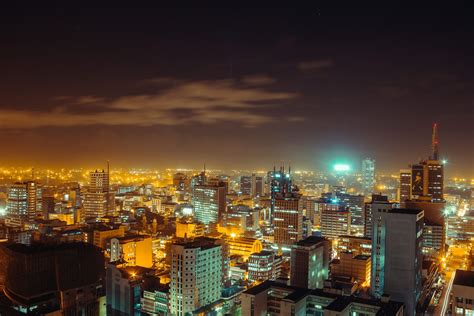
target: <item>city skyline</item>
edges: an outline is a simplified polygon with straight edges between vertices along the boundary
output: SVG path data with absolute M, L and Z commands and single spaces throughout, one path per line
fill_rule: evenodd
M 55 9 L 11 7 L 1 11 L 6 27 L 1 30 L 5 43 L 0 64 L 6 75 L 1 81 L 0 120 L 0 141 L 9 149 L 2 151 L 0 163 L 7 165 L 64 166 L 96 165 L 108 159 L 123 167 L 197 168 L 204 162 L 219 169 L 261 169 L 285 159 L 301 169 L 326 170 L 335 160 L 346 159 L 356 168 L 365 157 L 375 158 L 379 172 L 394 172 L 430 155 L 430 127 L 436 122 L 440 125 L 440 157 L 448 159 L 447 174 L 474 176 L 472 114 L 473 78 L 468 69 L 472 68 L 470 37 L 473 31 L 469 11 L 454 5 L 446 8 L 409 8 L 410 14 L 402 14 L 408 9 L 401 5 L 385 10 L 360 8 L 316 7 L 285 9 L 242 9 L 84 8 L 66 5 Z

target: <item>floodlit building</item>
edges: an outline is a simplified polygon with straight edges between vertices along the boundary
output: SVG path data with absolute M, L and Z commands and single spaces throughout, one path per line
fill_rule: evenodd
M 300 196 L 292 196 L 290 197 L 278 197 L 274 199 L 274 210 L 273 214 L 274 232 L 274 243 L 280 246 L 285 246 L 292 245 L 302 239 L 303 229 L 303 216 L 302 211 L 300 208 Z
M 336 239 L 342 235 L 347 235 L 351 233 L 351 214 L 349 210 L 321 210 L 321 235 L 332 240 Z
M 191 314 L 198 309 L 213 303 L 219 300 L 221 296 L 222 282 L 222 253 L 221 246 L 216 244 L 214 240 L 202 237 L 190 242 L 179 243 L 172 245 L 171 258 L 172 256 L 171 271 L 170 296 L 170 311 L 172 315 L 182 316 Z
M 111 239 L 110 244 L 110 261 L 114 262 L 122 260 L 126 262 L 128 265 L 135 266 L 139 266 L 149 268 L 153 265 L 152 250 L 152 241 L 150 236 L 146 235 L 130 235 L 132 236 L 119 237 L 115 237 Z
M 274 252 L 270 251 L 263 250 L 259 252 L 253 253 L 249 256 L 248 263 L 248 281 L 251 283 L 264 281 L 269 280 L 274 280 L 280 277 L 282 258 L 281 256 L 276 256 Z
M 216 184 L 217 185 L 203 184 L 201 185 L 195 185 L 193 189 L 193 194 L 192 201 L 194 208 L 195 216 L 196 220 L 203 223 L 207 225 L 210 223 L 218 223 L 221 219 L 225 211 L 226 207 L 226 201 L 225 199 L 226 189 L 224 185 Z
M 256 252 L 260 252 L 263 248 L 262 242 L 258 239 L 245 237 L 231 237 L 226 239 L 226 243 L 228 244 L 229 250 L 230 255 L 235 255 L 242 256 L 244 260 L 247 260 L 251 254 Z
M 6 223 L 11 226 L 21 226 L 24 222 L 33 220 L 37 217 L 42 215 L 42 186 L 34 181 L 29 181 L 25 182 L 18 182 L 11 185 L 8 189 L 7 198 Z
M 113 213 L 115 207 L 114 202 L 113 196 L 110 192 L 109 183 L 109 175 L 108 171 L 101 171 L 95 170 L 94 172 L 90 172 L 89 177 L 89 186 L 85 195 L 83 203 L 84 211 L 84 218 L 100 218 Z

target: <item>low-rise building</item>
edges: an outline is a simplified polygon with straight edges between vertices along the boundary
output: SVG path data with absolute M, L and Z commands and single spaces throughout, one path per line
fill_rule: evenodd
M 280 275 L 281 270 L 282 258 L 281 256 L 276 256 L 274 252 L 264 250 L 257 253 L 253 253 L 249 256 L 248 265 L 248 281 L 251 283 L 277 279 Z
M 379 300 L 365 299 L 352 296 L 343 296 L 328 292 L 322 289 L 308 289 L 290 286 L 273 281 L 266 281 L 244 291 L 241 296 L 242 308 L 242 316 L 259 315 L 316 315 L 345 316 L 360 315 L 375 316 L 379 315 L 392 316 L 403 316 L 404 310 L 404 303 L 392 301 L 386 298 Z
M 112 238 L 110 242 L 110 261 L 113 262 L 121 260 L 125 261 L 128 265 L 135 266 L 139 266 L 149 268 L 153 265 L 152 250 L 152 238 L 148 235 L 131 235 L 123 237 L 116 238 Z
M 347 276 L 351 277 L 355 279 L 359 286 L 363 286 L 368 287 L 370 284 L 371 262 L 371 257 L 363 255 L 359 255 L 355 256 L 350 252 L 344 252 L 339 254 L 339 259 L 335 259 L 331 262 L 330 266 L 331 272 L 331 276 Z
M 451 306 L 451 315 L 474 315 L 474 271 L 456 270 L 451 292 L 450 298 Z

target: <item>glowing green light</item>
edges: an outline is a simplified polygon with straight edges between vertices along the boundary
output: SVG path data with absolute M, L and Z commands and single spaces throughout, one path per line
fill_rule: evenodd
M 444 165 L 448 163 L 447 159 L 444 159 L 441 161 L 443 165 Z
M 350 170 L 350 166 L 347 164 L 335 164 L 334 166 L 334 170 L 340 172 L 344 171 L 348 171 Z

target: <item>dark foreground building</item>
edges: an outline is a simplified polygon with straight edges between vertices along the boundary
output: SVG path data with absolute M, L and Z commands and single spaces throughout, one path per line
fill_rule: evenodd
M 51 313 L 60 313 L 65 316 L 74 315 L 99 315 L 99 298 L 104 295 L 102 284 L 104 273 L 104 261 L 102 253 L 93 245 L 81 243 L 57 244 L 56 245 L 34 244 L 29 246 L 21 244 L 11 244 L 0 247 L 1 267 L 1 272 L 3 288 L 2 307 L 5 314 L 9 315 L 17 311 L 30 315 L 41 315 Z

